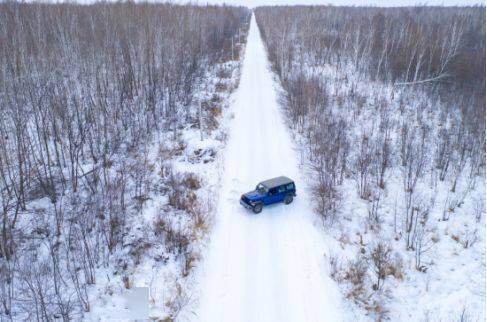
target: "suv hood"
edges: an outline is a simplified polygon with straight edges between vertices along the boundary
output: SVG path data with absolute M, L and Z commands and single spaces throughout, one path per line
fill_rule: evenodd
M 248 192 L 243 195 L 248 198 L 251 201 L 256 201 L 263 197 L 263 194 L 262 194 L 255 190 Z

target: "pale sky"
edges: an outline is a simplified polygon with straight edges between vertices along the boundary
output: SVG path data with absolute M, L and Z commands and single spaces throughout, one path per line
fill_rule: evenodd
M 353 5 L 354 6 L 379 6 L 383 7 L 400 6 L 427 5 L 453 6 L 458 5 L 478 5 L 480 4 L 485 5 L 485 0 L 358 0 L 352 1 L 354 0 L 193 0 L 192 3 L 207 4 L 205 3 L 214 4 L 222 4 L 224 3 L 236 5 L 241 5 L 249 7 L 255 7 L 265 5 L 293 5 L 297 4 L 308 5 L 317 5 L 319 4 L 324 5 L 329 4 L 337 6 Z M 179 2 L 186 2 L 184 1 L 176 1 Z

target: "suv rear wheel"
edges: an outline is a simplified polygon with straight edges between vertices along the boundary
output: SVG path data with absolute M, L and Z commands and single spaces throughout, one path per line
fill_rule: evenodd
M 292 203 L 293 199 L 294 198 L 290 195 L 286 196 L 284 199 L 284 203 L 287 205 L 291 203 Z
M 263 207 L 261 203 L 257 203 L 257 204 L 253 206 L 253 211 L 256 215 L 257 214 L 261 212 Z

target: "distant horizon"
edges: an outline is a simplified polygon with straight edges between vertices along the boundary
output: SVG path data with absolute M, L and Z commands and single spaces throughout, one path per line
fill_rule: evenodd
M 98 2 L 118 2 L 133 1 L 136 3 L 165 3 L 181 5 L 191 4 L 196 5 L 218 5 L 241 6 L 247 7 L 252 9 L 261 6 L 325 6 L 327 5 L 340 7 L 344 6 L 359 7 L 411 7 L 424 6 L 447 7 L 486 6 L 486 1 L 470 0 L 431 0 L 427 1 L 407 0 L 362 0 L 358 1 L 348 0 L 328 0 L 324 1 L 316 0 L 73 0 L 18 0 L 19 2 L 30 3 L 59 3 L 90 4 Z M 6 1 L 0 0 L 1 3 Z
M 199 0 L 195 1 L 191 1 L 188 3 L 200 4 L 200 5 L 211 4 L 241 5 L 251 8 L 262 6 L 303 5 L 330 5 L 334 6 L 379 7 L 402 7 L 425 6 L 442 6 L 447 7 L 462 6 L 484 6 L 486 5 L 485 1 L 467 0 L 431 0 L 427 1 L 407 0 L 391 0 L 387 1 L 381 0 L 363 0 L 359 1 L 345 0 L 329 0 L 325 1 L 315 0 Z M 184 4 L 189 2 L 188 1 L 171 1 L 174 3 Z

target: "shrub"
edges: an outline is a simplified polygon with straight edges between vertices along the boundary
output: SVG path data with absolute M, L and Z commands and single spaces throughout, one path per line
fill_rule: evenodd
M 396 254 L 396 255 L 389 265 L 386 270 L 387 271 L 387 275 L 390 275 L 399 280 L 403 280 L 404 276 L 404 263 L 402 257 L 398 254 Z
M 164 303 L 167 308 L 170 315 L 163 320 L 167 321 L 174 321 L 183 308 L 189 303 L 190 297 L 185 290 L 182 284 L 181 286 L 181 281 L 174 276 L 171 280 L 167 281 L 168 288 L 171 292 L 171 297 Z
M 191 270 L 191 269 L 195 267 L 196 263 L 199 259 L 199 255 L 197 253 L 193 252 L 189 252 L 185 254 L 184 259 L 184 264 L 182 272 L 182 276 L 184 277 L 188 276 Z
M 221 67 L 217 72 L 217 77 L 221 79 L 227 79 L 231 77 L 232 75 L 232 73 L 230 69 L 223 67 Z
M 162 239 L 160 239 L 167 252 L 174 254 L 177 257 L 187 253 L 190 245 L 190 237 L 189 239 L 188 234 L 183 231 L 180 231 L 172 227 L 172 226 L 167 220 L 163 214 L 155 221 L 154 226 L 154 234 Z
M 345 279 L 353 285 L 357 289 L 362 289 L 365 283 L 365 279 L 367 275 L 367 264 L 362 257 L 357 259 L 349 262 L 347 269 L 345 273 Z
M 197 196 L 193 190 L 198 189 L 200 185 L 199 179 L 193 175 L 186 175 L 181 178 L 180 174 L 175 174 L 171 171 L 168 177 L 167 183 L 169 187 L 168 196 L 168 204 L 172 207 L 179 210 L 185 211 L 188 213 L 192 214 L 196 211 L 197 207 Z
M 193 173 L 189 173 L 189 174 L 184 175 L 182 181 L 183 186 L 192 190 L 196 190 L 200 188 L 201 186 L 201 182 L 199 178 L 194 174 Z
M 377 282 L 373 286 L 373 290 L 380 290 L 383 282 L 387 275 L 388 270 L 391 266 L 391 250 L 390 246 L 382 242 L 378 242 L 371 251 L 370 256 L 372 268 L 373 268 L 376 275 Z
M 223 82 L 218 82 L 215 86 L 215 90 L 218 92 L 227 92 L 229 89 L 229 87 L 227 83 Z
M 152 244 L 148 242 L 143 238 L 140 238 L 128 245 L 130 247 L 129 254 L 133 259 L 136 265 L 140 264 L 142 256 L 143 255 L 145 254 L 147 250 L 151 248 Z
M 343 282 L 343 278 L 342 274 L 343 270 L 342 264 L 340 261 L 337 256 L 334 255 L 330 256 L 329 261 L 330 275 L 332 279 L 339 283 Z
M 356 302 L 360 303 L 364 305 L 368 302 L 368 296 L 366 292 L 366 287 L 365 287 L 367 275 L 367 263 L 360 257 L 355 260 L 350 261 L 345 269 L 344 279 L 349 283 L 350 287 L 346 298 L 352 299 Z
M 125 288 L 126 289 L 130 289 L 131 287 L 131 282 L 129 276 L 125 275 L 122 278 L 123 284 Z

